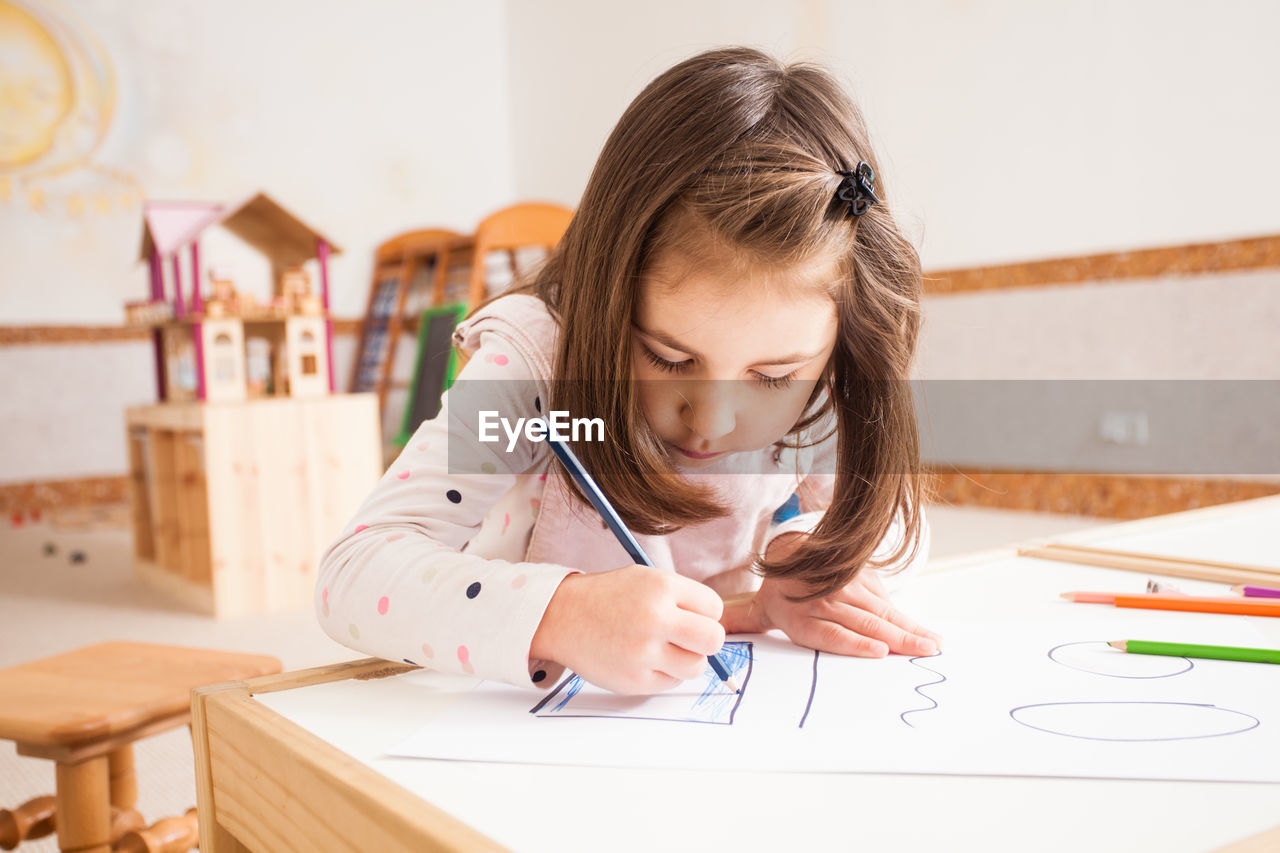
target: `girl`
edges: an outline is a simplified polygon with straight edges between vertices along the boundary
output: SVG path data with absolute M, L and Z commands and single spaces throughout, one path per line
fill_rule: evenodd
M 907 379 L 917 336 L 922 276 L 917 254 L 893 222 L 860 113 L 829 75 L 812 65 L 782 65 L 758 51 L 731 47 L 694 56 L 658 77 L 631 104 L 608 139 L 563 241 L 529 285 L 485 304 L 458 327 L 453 342 L 470 357 L 436 418 L 423 424 L 321 563 L 316 602 L 321 623 L 331 637 L 364 653 L 428 667 L 546 688 L 568 667 L 592 683 L 620 692 L 654 692 L 700 675 L 728 633 L 780 629 L 799 645 L 845 655 L 933 654 L 941 639 L 894 609 L 879 574 L 920 564 L 927 553 L 914 413 Z M 558 413 L 601 422 L 604 436 L 580 435 L 573 448 L 659 568 L 634 565 L 534 431 L 517 427 Z M 795 493 L 801 514 L 771 527 L 772 515 Z M 726 606 L 720 596 L 755 589 L 754 596 Z

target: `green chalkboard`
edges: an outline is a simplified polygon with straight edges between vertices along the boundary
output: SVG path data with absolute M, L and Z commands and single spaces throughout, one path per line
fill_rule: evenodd
M 425 310 L 419 321 L 417 353 L 413 379 L 410 384 L 400 431 L 395 440 L 399 446 L 405 446 L 421 422 L 434 418 L 441 408 L 441 397 L 453 382 L 457 371 L 457 354 L 452 346 L 452 333 L 457 324 L 466 315 L 466 305 L 459 303 Z

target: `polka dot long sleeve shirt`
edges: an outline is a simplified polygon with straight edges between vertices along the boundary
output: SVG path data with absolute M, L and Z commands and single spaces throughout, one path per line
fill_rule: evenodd
M 503 442 L 481 444 L 475 431 L 450 406 L 455 394 L 445 393 L 439 416 L 423 422 L 356 514 L 343 536 L 327 551 L 321 562 L 317 605 L 322 627 L 336 640 L 365 653 L 445 671 L 478 675 L 524 685 L 543 683 L 559 673 L 559 668 L 526 657 L 548 602 L 564 576 L 575 570 L 562 564 L 523 561 L 551 459 L 544 445 L 519 442 L 514 453 L 507 453 Z M 486 333 L 482 344 L 458 376 L 458 383 L 492 380 L 495 391 L 532 387 L 532 377 L 527 364 L 496 333 Z M 500 410 L 536 417 L 539 401 L 507 399 Z M 456 473 L 460 460 L 481 458 L 475 473 Z

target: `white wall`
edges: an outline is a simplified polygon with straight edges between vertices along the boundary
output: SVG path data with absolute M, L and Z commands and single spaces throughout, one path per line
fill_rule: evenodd
M 0 348 L 0 368 L 8 378 L 4 406 L 0 416 L 0 482 L 25 482 L 38 480 L 121 475 L 128 470 L 124 417 L 125 406 L 153 403 L 155 399 L 155 381 L 150 342 L 130 341 L 97 344 L 16 346 Z
M 1268 234 L 1280 231 L 1280 170 L 1272 167 L 1280 132 L 1280 54 L 1273 42 L 1280 25 L 1280 4 L 1251 0 L 1203 3 L 1142 0 L 1030 3 L 1013 0 L 917 0 L 907 3 L 836 0 L 725 2 L 658 0 L 641 4 L 558 0 L 508 4 L 516 180 L 520 194 L 573 202 L 579 197 L 601 143 L 628 103 L 652 77 L 676 61 L 707 47 L 736 42 L 757 45 L 786 58 L 823 61 L 845 80 L 865 111 L 893 204 L 920 246 L 926 267 L 936 269 Z
M 916 369 L 922 377 L 945 380 L 1280 380 L 1280 269 L 1266 269 L 1176 277 L 1099 282 L 926 297 Z
M 925 457 L 933 462 L 983 468 L 1280 478 L 1280 269 L 1262 269 L 1143 280 L 1109 281 L 926 297 L 917 365 L 925 404 L 921 424 Z
M 80 0 L 24 0 L 88 40 L 97 38 L 114 75 L 115 100 L 105 138 L 89 151 L 87 163 L 58 179 L 19 172 L 58 199 L 66 186 L 115 199 L 135 181 L 148 198 L 236 201 L 261 188 L 344 249 L 331 263 L 333 309 L 339 317 L 363 312 L 373 249 L 383 240 L 411 228 L 441 226 L 470 230 L 483 215 L 514 200 L 506 67 L 506 12 L 500 0 L 457 3 L 389 0 L 355 3 L 338 0 Z M 0 202 L 0 324 L 120 323 L 124 301 L 147 296 L 147 268 L 135 262 L 142 230 L 139 208 L 71 215 L 63 204 L 36 213 L 19 190 Z
M 507 4 L 509 28 L 509 81 L 516 187 L 521 196 L 576 205 L 601 147 L 626 106 L 652 78 L 676 63 L 706 48 L 727 44 L 750 44 L 784 56 L 812 37 L 813 0 L 656 0 L 644 3 L 604 3 L 587 0 L 515 0 Z

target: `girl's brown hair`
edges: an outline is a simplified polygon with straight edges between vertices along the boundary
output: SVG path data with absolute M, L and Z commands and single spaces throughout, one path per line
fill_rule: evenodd
M 529 286 L 556 314 L 562 331 L 555 362 L 552 408 L 605 419 L 610 441 L 581 443 L 576 451 L 630 527 L 641 533 L 662 534 L 728 513 L 710 490 L 681 476 L 645 419 L 631 378 L 631 331 L 642 279 L 651 259 L 688 241 L 690 232 L 709 236 L 753 261 L 776 268 L 829 257 L 841 272 L 827 290 L 836 304 L 838 330 L 835 352 L 793 436 L 834 410 L 839 451 L 833 498 L 816 530 L 787 558 L 758 565 L 765 577 L 804 579 L 815 597 L 846 585 L 870 559 L 898 514 L 906 531 L 896 552 L 873 564 L 886 565 L 911 558 L 919 543 L 921 482 L 916 424 L 908 377 L 919 328 L 922 275 L 918 256 L 883 201 L 856 219 L 836 197 L 841 171 L 865 161 L 882 176 L 860 112 L 829 73 L 811 64 L 784 65 L 752 48 L 725 48 L 702 53 L 675 66 L 652 81 L 626 110 L 603 148 L 575 215 L 557 249 Z M 875 194 L 886 200 L 888 191 L 880 179 Z

